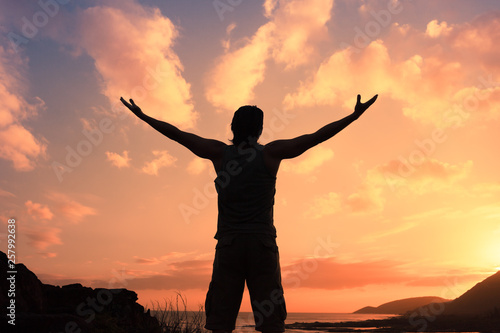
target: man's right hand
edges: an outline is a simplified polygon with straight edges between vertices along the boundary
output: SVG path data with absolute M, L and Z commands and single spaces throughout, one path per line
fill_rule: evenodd
M 120 100 L 126 107 L 132 111 L 135 115 L 141 119 L 143 119 L 145 115 L 140 108 L 136 105 L 132 99 L 130 99 L 130 103 L 129 103 L 122 97 L 121 96 Z

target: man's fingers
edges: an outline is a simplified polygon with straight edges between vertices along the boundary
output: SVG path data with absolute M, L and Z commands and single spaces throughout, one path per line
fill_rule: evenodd
M 378 94 L 377 94 L 368 101 L 365 103 L 369 106 L 372 105 L 376 100 L 378 96 Z
M 120 100 L 123 104 L 129 108 L 132 106 L 122 97 L 121 96 Z

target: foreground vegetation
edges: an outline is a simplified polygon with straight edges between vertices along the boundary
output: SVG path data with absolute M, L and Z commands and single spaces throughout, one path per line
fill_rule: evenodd
M 203 306 L 200 305 L 198 311 L 187 311 L 187 299 L 178 292 L 175 297 L 169 299 L 165 299 L 162 304 L 158 301 L 152 305 L 150 310 L 152 315 L 158 319 L 162 332 L 167 333 L 204 333 L 209 332 L 204 328 L 205 320 L 205 316 Z

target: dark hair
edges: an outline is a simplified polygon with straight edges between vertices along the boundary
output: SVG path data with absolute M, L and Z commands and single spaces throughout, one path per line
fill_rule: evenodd
M 233 133 L 233 139 L 231 140 L 234 145 L 238 145 L 244 142 L 249 142 L 252 140 L 258 141 L 257 140 L 260 136 L 262 132 L 263 126 L 263 111 L 256 106 L 247 105 L 239 108 L 234 114 L 231 124 L 231 129 Z

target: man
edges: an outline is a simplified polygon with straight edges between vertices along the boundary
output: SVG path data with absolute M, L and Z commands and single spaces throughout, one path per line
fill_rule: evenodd
M 362 103 L 358 94 L 356 105 L 352 114 L 325 126 L 313 133 L 286 140 L 277 140 L 264 145 L 257 143 L 263 128 L 263 112 L 255 106 L 242 106 L 235 112 L 231 125 L 231 129 L 234 135 L 231 146 L 217 140 L 203 138 L 191 133 L 185 132 L 168 123 L 157 120 L 144 114 L 140 108 L 130 99 L 130 103 L 121 98 L 122 102 L 139 118 L 170 139 L 176 141 L 190 150 L 196 155 L 211 161 L 217 174 L 215 184 L 218 195 L 218 220 L 216 237 L 217 243 L 212 276 L 205 304 L 206 316 L 206 328 L 217 333 L 231 332 L 235 327 L 236 318 L 240 307 L 245 281 L 249 290 L 256 329 L 265 333 L 276 332 L 283 332 L 286 310 L 281 281 L 278 248 L 276 244 L 276 231 L 273 221 L 273 212 L 276 177 L 280 163 L 284 159 L 290 159 L 300 155 L 309 149 L 332 137 L 361 116 L 377 100 L 377 94 L 366 103 Z

